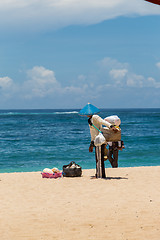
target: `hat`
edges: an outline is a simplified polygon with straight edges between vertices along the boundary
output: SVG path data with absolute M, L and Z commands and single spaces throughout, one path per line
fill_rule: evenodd
M 79 114 L 82 115 L 87 116 L 88 115 L 92 115 L 100 112 L 100 110 L 96 107 L 89 103 L 84 107 L 84 108 L 80 110 Z

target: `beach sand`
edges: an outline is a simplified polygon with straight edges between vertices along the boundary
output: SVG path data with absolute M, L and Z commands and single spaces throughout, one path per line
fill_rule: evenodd
M 40 172 L 32 173 L 0 173 L 0 232 L 1 240 L 77 240 L 81 239 L 88 240 L 104 240 L 160 240 L 160 167 L 136 167 L 130 168 L 106 169 L 107 179 L 90 179 L 95 174 L 95 170 L 83 170 L 83 176 L 79 178 L 42 179 Z

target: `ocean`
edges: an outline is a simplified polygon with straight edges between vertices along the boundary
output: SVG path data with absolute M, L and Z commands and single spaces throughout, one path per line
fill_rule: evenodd
M 41 171 L 45 168 L 58 167 L 61 171 L 63 166 L 73 161 L 80 165 L 84 169 L 95 168 L 95 154 L 88 151 L 90 140 L 90 134 L 87 117 L 83 117 L 78 114 L 79 109 L 57 110 L 43 110 L 0 110 L 0 172 L 22 172 Z M 118 115 L 121 120 L 122 140 L 124 141 L 125 147 L 124 151 L 119 151 L 119 167 L 160 166 L 160 109 L 102 109 L 99 115 L 103 118 L 112 115 Z M 111 166 L 108 160 L 105 163 L 106 168 Z

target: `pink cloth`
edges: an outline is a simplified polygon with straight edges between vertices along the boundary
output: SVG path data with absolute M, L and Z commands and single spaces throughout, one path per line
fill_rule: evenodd
M 52 173 L 46 173 L 42 172 L 41 175 L 42 173 L 42 178 L 60 178 L 62 176 L 62 172 L 55 173 L 51 174 Z

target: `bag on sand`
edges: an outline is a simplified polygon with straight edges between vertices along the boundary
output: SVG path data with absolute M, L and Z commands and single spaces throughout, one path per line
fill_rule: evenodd
M 116 142 L 121 140 L 121 131 L 120 127 L 116 127 L 118 131 L 116 132 L 113 131 L 113 130 L 106 127 L 102 127 L 104 128 L 101 130 L 105 138 L 106 142 Z
M 73 161 L 71 162 L 67 165 L 64 165 L 63 168 L 63 176 L 66 177 L 81 177 L 82 173 L 82 168 L 77 164 Z

